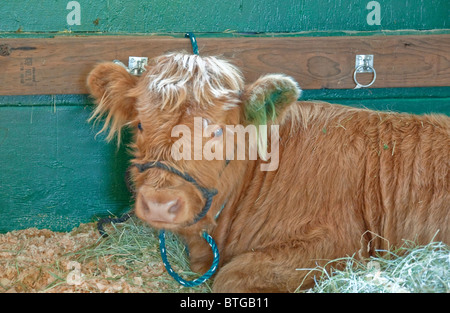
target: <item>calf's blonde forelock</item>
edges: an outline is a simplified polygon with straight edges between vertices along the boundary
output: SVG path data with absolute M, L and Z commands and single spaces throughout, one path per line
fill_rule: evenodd
M 160 109 L 167 109 L 171 111 L 178 109 L 187 101 L 194 102 L 202 107 L 213 106 L 216 100 L 226 101 L 228 107 L 237 105 L 239 92 L 243 89 L 244 85 L 242 75 L 238 68 L 227 62 L 216 57 L 202 57 L 197 55 L 193 55 L 180 53 L 173 53 L 164 55 L 154 59 L 153 64 L 150 64 L 147 75 L 148 85 L 148 90 L 159 98 L 159 104 Z

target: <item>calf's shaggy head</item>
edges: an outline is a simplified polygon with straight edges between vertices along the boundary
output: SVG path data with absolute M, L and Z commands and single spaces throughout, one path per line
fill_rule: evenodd
M 87 81 L 90 92 L 96 100 L 97 105 L 90 120 L 98 120 L 104 118 L 104 125 L 101 131 L 109 129 L 108 140 L 117 137 L 119 143 L 122 127 L 131 127 L 134 133 L 134 138 L 131 146 L 134 156 L 133 164 L 143 164 L 154 161 L 158 161 L 193 177 L 200 186 L 224 192 L 218 187 L 224 171 L 228 169 L 226 159 L 234 160 L 234 156 L 225 151 L 225 140 L 228 146 L 239 144 L 238 140 L 234 140 L 236 134 L 228 135 L 231 130 L 225 126 L 271 125 L 277 123 L 277 119 L 288 105 L 296 101 L 301 92 L 296 82 L 290 78 L 279 74 L 265 75 L 249 86 L 245 87 L 242 75 L 236 67 L 221 58 L 175 53 L 171 53 L 151 60 L 144 75 L 140 77 L 132 76 L 122 66 L 112 63 L 103 63 L 96 66 L 89 75 Z M 172 172 L 157 168 L 152 168 L 141 172 L 134 168 L 132 175 L 137 191 L 135 209 L 136 215 L 156 228 L 165 228 L 175 230 L 189 225 L 205 204 L 204 196 L 195 185 Z M 260 151 L 267 149 L 267 135 L 259 130 L 257 145 Z M 211 221 L 213 217 L 211 212 L 204 219 Z M 245 152 L 252 148 L 250 142 Z M 210 157 L 206 157 L 205 151 L 209 152 Z M 200 132 L 201 136 L 195 136 Z

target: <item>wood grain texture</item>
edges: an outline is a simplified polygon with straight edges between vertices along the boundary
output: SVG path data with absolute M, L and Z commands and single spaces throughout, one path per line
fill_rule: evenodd
M 374 54 L 374 66 L 377 72 L 377 80 L 372 87 L 377 88 L 406 87 L 450 86 L 450 35 L 439 35 L 437 36 L 352 37 L 296 38 L 268 38 L 263 40 L 254 38 L 242 39 L 237 42 L 221 47 L 217 45 L 205 46 L 204 52 L 215 54 L 221 53 L 228 57 L 234 57 L 235 63 L 241 67 L 249 81 L 253 81 L 262 73 L 280 72 L 294 77 L 303 89 L 343 89 L 354 88 L 353 74 L 356 54 Z M 362 83 L 368 83 L 372 78 L 372 74 L 358 74 L 358 80 Z
M 221 55 L 228 58 L 242 69 L 247 82 L 251 82 L 266 73 L 284 73 L 295 78 L 303 89 L 347 89 L 355 87 L 353 75 L 356 54 L 373 54 L 377 78 L 372 88 L 450 86 L 450 35 L 413 36 L 329 37 L 241 38 L 203 38 L 198 40 L 200 55 Z M 118 59 L 127 64 L 128 56 L 146 56 L 151 58 L 170 51 L 191 51 L 189 40 L 180 38 L 154 37 L 72 37 L 21 39 L 0 39 L 0 95 L 73 94 L 86 94 L 85 77 L 97 62 Z M 371 80 L 373 74 L 358 74 L 358 80 L 363 84 Z

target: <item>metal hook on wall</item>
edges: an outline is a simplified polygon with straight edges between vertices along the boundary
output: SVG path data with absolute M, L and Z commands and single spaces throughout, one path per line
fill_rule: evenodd
M 376 71 L 375 71 L 373 63 L 374 59 L 373 55 L 356 55 L 355 64 L 355 69 L 353 75 L 354 82 L 356 83 L 356 87 L 353 89 L 365 88 L 369 87 L 375 83 L 376 79 Z M 368 84 L 364 85 L 359 83 L 357 79 L 357 74 L 360 73 L 373 73 L 373 77 L 372 81 Z
M 113 60 L 113 62 L 123 67 L 132 75 L 137 76 L 141 76 L 144 71 L 146 70 L 145 66 L 146 66 L 148 62 L 148 58 L 146 57 L 138 57 L 130 56 L 129 58 L 128 67 L 124 65 L 121 61 L 117 60 Z

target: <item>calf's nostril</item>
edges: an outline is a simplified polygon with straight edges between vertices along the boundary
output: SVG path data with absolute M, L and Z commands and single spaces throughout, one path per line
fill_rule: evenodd
M 140 206 L 142 211 L 148 213 L 150 212 L 150 207 L 148 203 L 147 202 L 144 197 L 141 197 L 140 202 Z
M 179 209 L 180 211 L 181 205 L 179 199 L 178 199 L 174 201 L 170 201 L 172 202 L 176 202 L 172 204 L 170 202 L 169 205 L 168 213 L 174 214 L 178 213 Z

